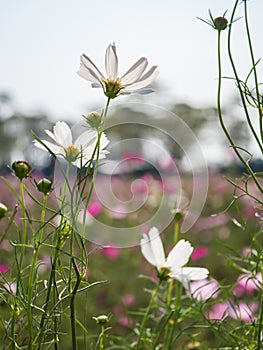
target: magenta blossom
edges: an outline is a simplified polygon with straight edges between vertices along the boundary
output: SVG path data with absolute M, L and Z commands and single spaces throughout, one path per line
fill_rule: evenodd
M 200 246 L 200 247 L 195 248 L 192 254 L 191 259 L 194 261 L 196 261 L 208 255 L 209 251 L 208 247 L 204 246 Z
M 108 259 L 113 260 L 117 259 L 119 255 L 119 250 L 118 248 L 113 246 L 110 246 L 105 248 L 104 247 L 103 251 L 105 255 Z
M 9 265 L 5 264 L 0 264 L 0 272 L 1 274 L 5 274 L 9 269 Z
M 101 213 L 102 209 L 102 205 L 98 202 L 92 202 L 94 203 L 90 203 L 88 207 L 88 212 L 91 216 L 95 217 L 99 215 Z

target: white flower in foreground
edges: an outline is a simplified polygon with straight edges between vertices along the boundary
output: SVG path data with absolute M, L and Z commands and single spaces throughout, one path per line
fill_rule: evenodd
M 186 289 L 189 289 L 189 281 L 196 280 L 201 280 L 207 278 L 209 273 L 206 268 L 192 267 L 183 267 L 188 261 L 193 251 L 193 247 L 191 246 L 190 242 L 184 240 L 180 240 L 174 247 L 165 259 L 165 255 L 163 246 L 158 229 L 154 227 L 150 230 L 148 235 L 144 234 L 141 240 L 141 249 L 142 253 L 148 262 L 157 268 L 158 274 L 159 279 L 165 279 L 169 277 L 178 280 L 183 284 Z
M 55 141 L 55 144 L 45 140 L 41 140 L 42 144 L 36 140 L 33 141 L 35 146 L 46 151 L 50 150 L 52 152 L 57 156 L 65 159 L 73 164 L 78 167 L 87 166 L 87 164 L 90 160 L 97 143 L 98 135 L 96 131 L 92 129 L 88 130 L 79 135 L 73 144 L 72 137 L 72 133 L 67 123 L 58 121 L 53 128 L 53 133 L 48 130 L 44 130 L 48 136 Z M 100 141 L 100 148 L 99 159 L 104 159 L 109 152 L 103 149 L 110 143 L 103 132 Z M 46 144 L 47 148 L 44 146 Z
M 108 46 L 106 50 L 105 61 L 106 78 L 99 70 L 89 57 L 84 54 L 80 55 L 80 68 L 77 74 L 81 77 L 91 82 L 92 82 L 92 87 L 102 87 L 106 96 L 109 98 L 114 98 L 121 94 L 129 94 L 135 92 L 147 93 L 153 91 L 150 89 L 143 89 L 151 84 L 158 74 L 156 70 L 157 66 L 153 66 L 144 74 L 149 61 L 144 57 L 140 58 L 125 74 L 119 77 L 118 72 L 118 60 L 115 43 L 114 42 Z

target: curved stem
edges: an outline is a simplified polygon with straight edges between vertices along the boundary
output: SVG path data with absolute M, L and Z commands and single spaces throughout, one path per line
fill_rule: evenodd
M 220 36 L 221 32 L 219 29 L 218 34 L 218 84 L 217 103 L 217 107 L 219 118 L 220 124 L 226 136 L 237 156 L 242 163 L 245 167 L 253 179 L 253 180 L 260 191 L 262 193 L 263 193 L 263 189 L 257 179 L 254 173 L 250 167 L 247 161 L 245 161 L 235 145 L 225 125 L 223 118 L 221 107 L 221 84 L 222 80 L 221 59 L 221 45 Z
M 263 146 L 259 139 L 250 119 L 250 118 L 246 103 L 246 100 L 242 91 L 242 87 L 241 86 L 240 81 L 235 65 L 232 54 L 231 47 L 231 40 L 232 24 L 234 21 L 235 14 L 237 7 L 239 3 L 239 0 L 236 0 L 232 13 L 229 26 L 228 41 L 228 53 L 231 65 L 235 78 L 244 110 L 246 117 L 248 125 L 252 133 L 254 138 L 258 145 L 260 149 L 261 153 L 263 153 Z M 242 159 L 243 164 L 246 166 L 247 170 L 250 168 L 248 164 Z M 237 155 L 239 159 L 242 158 L 235 148 L 234 150 Z M 220 37 L 220 30 L 219 32 L 218 31 Z
M 259 116 L 259 123 L 260 127 L 261 141 L 263 141 L 263 120 L 261 107 L 258 80 L 257 73 L 256 64 L 254 56 L 252 42 L 250 34 L 248 19 L 247 2 L 247 0 L 243 0 L 244 5 L 244 9 L 246 30 L 248 41 L 251 59 L 252 63 L 252 67 L 254 75 L 255 86 L 256 94 L 257 105 Z

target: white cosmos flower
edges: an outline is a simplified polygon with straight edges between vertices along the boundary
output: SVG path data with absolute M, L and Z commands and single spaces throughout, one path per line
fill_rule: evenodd
M 110 98 L 114 98 L 121 94 L 129 94 L 135 92 L 147 93 L 152 91 L 152 89 L 143 89 L 151 84 L 158 74 L 156 70 L 157 66 L 153 66 L 144 74 L 149 61 L 144 57 L 140 58 L 125 74 L 119 77 L 118 70 L 118 60 L 115 43 L 114 42 L 108 46 L 106 50 L 105 61 L 106 78 L 88 56 L 83 53 L 80 57 L 80 67 L 77 73 L 80 77 L 92 82 L 92 87 L 102 87 L 106 96 Z
M 154 227 L 150 230 L 148 235 L 144 234 L 141 240 L 141 249 L 142 253 L 148 262 L 157 268 L 159 278 L 164 279 L 168 277 L 178 280 L 183 284 L 186 289 L 189 289 L 189 281 L 194 280 L 200 280 L 204 279 L 208 276 L 209 272 L 206 268 L 192 267 L 183 267 L 188 261 L 193 251 L 193 247 L 191 245 L 189 241 L 181 240 L 175 245 L 166 258 L 165 259 L 165 255 L 163 246 L 158 229 Z
M 50 150 L 52 152 L 57 156 L 65 159 L 73 164 L 78 167 L 87 166 L 87 162 L 89 162 L 91 158 L 96 145 L 98 139 L 98 135 L 96 130 L 90 129 L 84 132 L 79 136 L 77 138 L 73 144 L 72 137 L 72 133 L 70 128 L 67 123 L 59 121 L 53 126 L 53 134 L 50 130 L 45 130 L 46 134 L 55 142 L 55 144 L 50 142 L 46 140 L 41 140 L 42 144 L 36 140 L 33 141 L 35 146 L 46 151 Z M 100 148 L 99 159 L 104 159 L 109 152 L 103 149 L 108 145 L 109 141 L 103 132 L 100 141 Z

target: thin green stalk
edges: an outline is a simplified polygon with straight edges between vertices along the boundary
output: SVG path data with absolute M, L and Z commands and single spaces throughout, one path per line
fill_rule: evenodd
M 250 54 L 252 63 L 252 67 L 254 75 L 255 86 L 258 111 L 259 115 L 259 122 L 260 128 L 261 140 L 263 143 L 263 121 L 261 105 L 260 101 L 260 97 L 258 80 L 257 73 L 256 64 L 254 56 L 252 41 L 251 39 L 249 25 L 248 20 L 247 1 L 248 0 L 243 0 L 244 6 L 244 10 L 245 18 L 246 30 L 249 46 Z
M 140 347 L 141 340 L 144 334 L 146 325 L 147 322 L 154 303 L 156 297 L 158 293 L 160 285 L 161 285 L 161 280 L 160 280 L 155 289 L 153 293 L 152 292 L 152 296 L 146 311 L 140 328 L 140 332 L 138 338 L 135 350 L 139 350 L 140 349 L 139 345 Z
M 178 282 L 176 284 L 176 297 L 175 301 L 174 312 L 175 318 L 173 319 L 173 323 L 172 328 L 170 332 L 169 339 L 167 345 L 168 346 L 163 348 L 165 349 L 170 350 L 173 350 L 172 346 L 173 344 L 173 340 L 175 329 L 177 325 L 177 322 L 176 322 L 178 318 L 180 304 L 181 300 L 182 290 L 182 284 Z
M 55 279 L 55 275 L 56 271 L 57 261 L 59 257 L 59 251 L 60 241 L 58 236 L 57 239 L 55 250 L 55 254 L 54 259 L 52 263 L 51 270 L 48 283 L 47 286 L 47 290 L 46 299 L 43 307 L 43 311 L 39 326 L 39 330 L 32 344 L 36 344 L 38 341 L 38 345 L 37 350 L 39 350 L 42 342 L 42 338 L 44 331 L 44 327 L 45 321 L 47 318 L 47 312 L 52 288 L 53 282 Z
M 260 295 L 260 306 L 258 322 L 258 328 L 256 333 L 257 337 L 257 350 L 261 350 L 262 348 L 262 331 L 263 313 L 263 286 L 261 286 Z M 263 279 L 263 274 L 262 265 L 261 268 L 261 276 Z
M 238 5 L 240 1 L 236 0 L 232 13 L 229 25 L 228 42 L 228 54 L 237 85 L 244 110 L 246 117 L 248 125 L 260 149 L 261 153 L 263 153 L 263 147 L 262 143 L 259 139 L 250 119 L 249 113 L 247 107 L 246 100 L 243 93 L 242 87 L 240 81 L 234 61 L 232 54 L 231 46 L 231 42 L 232 24 L 234 21 L 235 13 Z M 238 157 L 242 162 L 251 174 L 251 170 L 249 166 L 242 158 L 238 151 L 234 147 L 234 150 Z M 219 35 L 220 38 L 220 31 L 218 31 Z M 256 180 L 256 184 L 258 187 L 258 184 Z M 227 134 L 225 135 L 229 138 Z M 219 80 L 221 80 L 220 77 Z M 262 189 L 261 192 L 263 192 Z
M 171 278 L 169 281 L 168 287 L 167 300 L 166 305 L 167 303 L 167 311 L 170 312 L 171 312 L 171 305 L 173 292 L 174 286 L 174 280 Z M 173 245 L 176 245 L 179 239 L 180 229 L 180 220 L 175 217 L 174 231 L 173 240 Z M 169 335 L 171 326 L 170 323 L 169 323 L 165 331 L 164 341 L 165 345 L 168 340 Z
M 68 291 L 70 298 L 70 320 L 71 328 L 72 350 L 76 350 L 77 349 L 76 336 L 75 317 L 75 297 L 73 292 L 72 283 L 72 271 L 74 263 L 73 248 L 73 241 L 74 237 L 73 230 L 71 230 L 70 239 L 70 245 L 69 260 L 70 258 L 69 264 L 69 268 L 68 287 Z
M 14 306 L 12 312 L 13 312 L 11 324 L 11 332 L 12 346 L 12 350 L 16 350 L 15 337 L 15 326 L 17 319 L 17 310 L 16 312 L 17 304 L 17 300 L 19 296 L 20 285 L 22 290 L 22 280 L 21 273 L 23 266 L 23 264 L 25 248 L 27 232 L 26 212 L 25 201 L 24 186 L 23 181 L 24 180 L 20 179 L 20 197 L 21 197 L 20 201 L 22 213 L 22 234 L 21 241 L 22 245 L 20 255 L 19 261 L 17 261 L 17 284 L 15 300 Z
M 42 210 L 41 214 L 40 227 L 38 234 L 35 235 L 34 240 L 34 252 L 33 259 L 31 265 L 29 274 L 28 287 L 28 300 L 27 305 L 28 327 L 29 331 L 28 350 L 32 349 L 32 345 L 34 334 L 33 336 L 33 332 L 32 308 L 31 306 L 32 302 L 32 297 L 35 286 L 35 271 L 38 255 L 39 249 L 41 245 L 42 238 L 45 220 L 45 216 L 47 199 L 47 194 L 44 194 Z
M 104 349 L 104 339 L 105 329 L 104 325 L 101 325 L 101 332 L 100 336 L 99 349 L 101 349 L 99 350 Z
M 217 103 L 217 107 L 219 118 L 220 124 L 226 136 L 232 147 L 239 159 L 245 167 L 253 179 L 253 180 L 260 191 L 262 193 L 263 193 L 263 189 L 257 179 L 254 173 L 250 167 L 247 161 L 245 161 L 239 152 L 237 147 L 235 145 L 226 127 L 224 122 L 221 107 L 221 85 L 222 81 L 221 60 L 221 45 L 220 36 L 221 32 L 222 31 L 218 30 L 218 82 Z
M 25 203 L 25 197 L 23 180 L 21 178 L 20 183 L 20 192 L 21 200 L 22 218 L 22 236 L 21 240 L 22 245 L 20 258 L 20 262 L 19 267 L 21 271 L 22 268 L 23 260 L 24 256 L 25 248 L 27 233 L 27 219 Z M 19 281 L 20 283 L 20 280 Z
M 83 216 L 82 235 L 84 238 L 85 234 L 85 228 L 86 214 L 87 210 L 91 197 L 94 187 L 97 174 L 98 165 L 100 148 L 100 141 L 102 134 L 104 130 L 106 120 L 108 112 L 110 102 L 111 98 L 108 98 L 105 109 L 104 111 L 101 125 L 100 130 L 98 133 L 98 138 L 97 143 L 92 155 L 91 160 L 91 164 L 96 154 L 96 156 L 93 175 L 91 184 L 87 198 L 85 204 Z M 82 190 L 80 197 L 80 200 L 83 196 L 83 192 L 86 184 L 87 179 L 86 177 Z
M 71 329 L 72 349 L 73 350 L 77 350 L 77 339 L 76 328 L 75 309 L 75 300 L 81 280 L 79 272 L 74 260 L 74 259 L 73 255 L 71 258 L 72 260 L 72 264 L 76 273 L 77 277 L 77 280 L 73 289 L 69 294 L 70 296 L 70 313 Z

